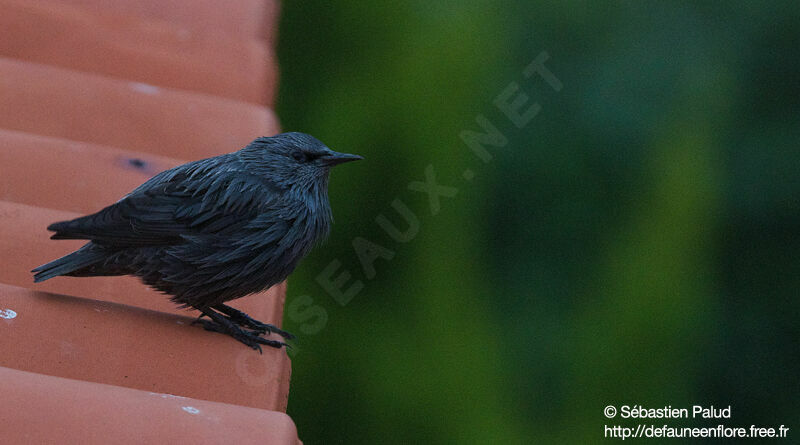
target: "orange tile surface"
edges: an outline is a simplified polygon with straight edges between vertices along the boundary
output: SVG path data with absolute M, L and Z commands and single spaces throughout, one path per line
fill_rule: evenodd
M 190 325 L 193 318 L 151 311 L 113 303 L 36 291 L 0 284 L 0 305 L 6 315 L 10 309 L 17 315 L 12 319 L 0 318 L 3 342 L 15 347 L 0 354 L 0 366 L 38 373 L 189 397 L 279 411 L 286 409 L 291 369 L 285 350 L 266 347 L 261 355 L 228 336 L 206 331 L 201 327 Z
M 7 285 L 0 285 L 0 307 L 6 315 L 9 309 L 16 314 L 13 318 L 0 317 L 0 334 L 5 345 L 14 345 L 13 350 L 5 346 L 0 357 L 0 366 L 38 373 L 157 392 L 273 410 L 284 411 L 286 406 L 290 373 L 290 362 L 285 350 L 265 347 L 261 355 L 227 336 L 206 331 L 198 326 L 189 326 L 193 318 L 161 313 L 118 304 L 35 291 Z
M 151 290 L 132 277 L 56 278 L 34 285 L 30 269 L 74 250 L 85 241 L 51 241 L 46 228 L 50 223 L 90 213 L 112 203 L 156 173 L 182 163 L 237 150 L 256 137 L 278 133 L 278 120 L 270 108 L 278 80 L 273 47 L 279 9 L 277 0 L 216 0 L 0 0 L 0 159 L 0 343 L 0 443 L 300 443 L 293 422 L 285 415 L 291 370 L 286 350 L 264 347 L 262 356 L 230 337 L 190 325 L 198 312 L 178 309 L 167 297 Z M 232 305 L 263 321 L 281 325 L 286 284 L 234 301 Z
M 283 445 L 298 444 L 296 429 L 291 419 L 283 413 L 175 396 L 167 394 L 96 384 L 26 372 L 0 367 L 0 393 L 4 394 L 0 407 L 0 437 L 3 443 L 13 444 L 34 443 L 80 443 L 85 445 L 102 444 L 166 444 L 170 443 L 213 444 L 227 443 L 244 444 L 269 444 Z
M 58 277 L 39 283 L 34 283 L 30 269 L 67 254 L 83 245 L 83 240 L 50 240 L 46 228 L 50 223 L 74 218 L 81 215 L 73 213 L 4 201 L 0 201 L 0 231 L 3 235 L 0 239 L 0 258 L 15 258 L 6 262 L 0 270 L 0 282 L 26 288 L 100 300 L 185 316 L 196 316 L 198 312 L 180 309 L 164 295 L 147 287 L 134 277 L 94 277 L 90 278 Z M 282 318 L 285 285 L 280 285 L 263 292 L 238 299 L 230 304 L 259 320 L 280 326 Z
M 181 159 L 198 159 L 213 156 L 238 149 L 258 136 L 272 135 L 278 132 L 278 123 L 274 114 L 268 109 L 251 104 L 180 90 L 172 89 L 0 57 L 0 127 L 9 129 L 113 146 Z
M 62 2 L 83 7 L 90 10 L 102 9 L 121 14 L 137 16 L 177 23 L 196 30 L 222 31 L 239 38 L 252 38 L 269 36 L 277 26 L 278 0 L 240 0 L 230 1 L 208 0 L 192 0 L 188 3 L 184 0 L 59 0 Z M 45 3 L 53 2 L 56 0 L 49 0 Z
M 20 203 L 83 214 L 93 213 L 115 202 L 157 173 L 181 164 L 187 161 L 132 151 L 128 151 L 111 147 L 9 130 L 0 129 L 0 199 Z M 31 172 L 39 172 L 35 181 L 31 181 Z
M 194 32 L 174 23 L 152 22 L 145 18 L 110 15 L 104 10 L 90 10 L 66 4 L 17 0 L 0 0 L 0 56 L 26 60 L 151 84 L 195 91 L 245 101 L 270 105 L 274 94 L 277 72 L 273 55 L 266 42 L 258 39 L 236 39 L 224 34 L 211 35 L 207 32 Z

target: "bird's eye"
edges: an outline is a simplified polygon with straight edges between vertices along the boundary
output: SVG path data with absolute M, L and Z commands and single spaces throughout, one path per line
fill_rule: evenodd
M 306 155 L 301 151 L 297 150 L 296 150 L 291 153 L 291 155 L 295 161 L 302 163 L 306 161 L 307 159 Z

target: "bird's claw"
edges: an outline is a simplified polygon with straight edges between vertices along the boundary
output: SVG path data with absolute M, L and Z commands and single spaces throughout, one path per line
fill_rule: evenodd
M 231 335 L 235 339 L 257 351 L 262 354 L 261 344 L 276 348 L 286 347 L 291 349 L 291 345 L 281 341 L 274 340 L 263 338 L 260 335 L 265 333 L 256 330 L 244 329 L 234 325 L 231 326 L 236 329 L 232 331 L 221 324 L 215 321 L 198 318 L 192 322 L 192 325 L 197 324 L 201 324 L 205 330 L 213 332 L 223 333 Z
M 296 338 L 294 335 L 271 324 L 264 323 L 254 319 L 245 313 L 229 306 L 225 305 L 219 305 L 216 309 L 221 312 L 232 322 L 242 327 L 248 328 L 260 333 L 263 334 L 275 333 L 288 340 L 292 340 Z
M 261 355 L 262 351 L 261 345 L 264 345 L 279 349 L 284 346 L 290 348 L 291 346 L 284 342 L 262 338 L 255 331 L 241 330 L 240 332 L 233 335 L 234 338 L 255 350 L 257 350 Z
M 296 338 L 294 335 L 275 326 L 270 324 L 266 324 L 258 321 L 250 319 L 250 322 L 243 323 L 249 328 L 261 334 L 267 334 L 274 333 L 288 340 L 292 340 Z

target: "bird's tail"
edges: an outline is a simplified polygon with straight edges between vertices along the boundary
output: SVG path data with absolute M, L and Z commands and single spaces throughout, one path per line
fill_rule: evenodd
M 88 243 L 78 250 L 60 258 L 38 267 L 31 271 L 35 273 L 33 281 L 37 283 L 57 276 L 69 274 L 83 268 L 98 262 L 104 259 L 106 255 L 101 249 L 94 248 L 93 243 Z

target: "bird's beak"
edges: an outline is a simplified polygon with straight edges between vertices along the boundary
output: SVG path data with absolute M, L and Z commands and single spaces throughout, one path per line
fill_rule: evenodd
M 320 158 L 324 165 L 329 166 L 334 166 L 342 163 L 354 161 L 363 159 L 363 157 L 358 155 L 342 153 L 333 152 Z

